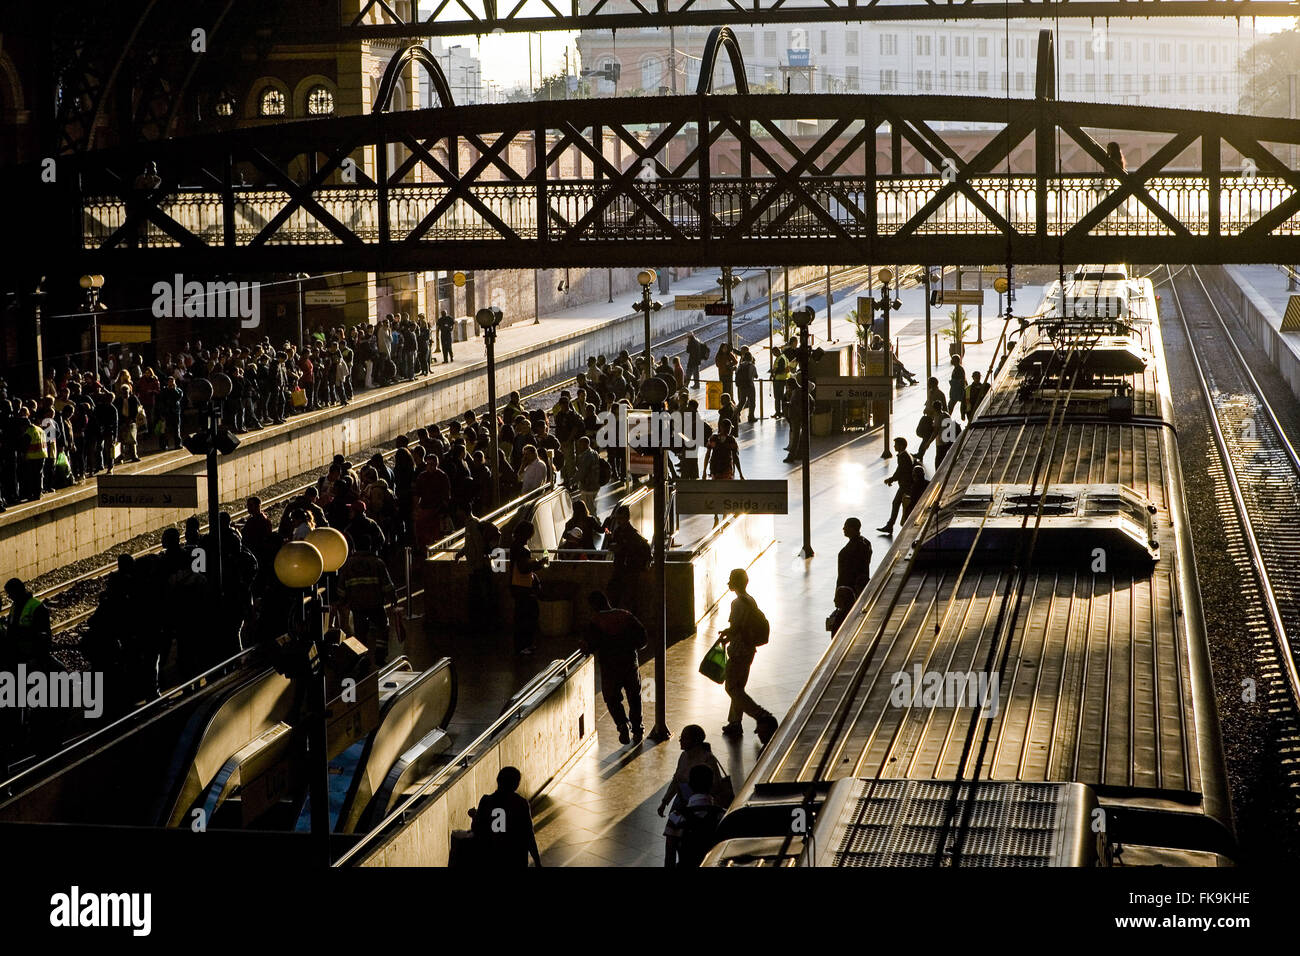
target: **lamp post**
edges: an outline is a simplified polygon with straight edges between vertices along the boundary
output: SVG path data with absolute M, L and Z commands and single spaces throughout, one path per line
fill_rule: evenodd
M 325 867 L 332 864 L 330 848 L 328 738 L 326 722 L 327 693 L 324 660 L 325 605 L 321 602 L 318 585 L 323 575 L 332 575 L 346 560 L 349 551 L 346 539 L 335 529 L 323 528 L 311 531 L 307 540 L 286 542 L 276 554 L 273 567 L 277 578 L 284 586 L 306 593 L 299 606 L 302 616 L 296 627 L 291 621 L 291 634 L 295 629 L 303 640 L 300 644 L 303 658 L 293 662 L 297 674 L 308 681 L 309 710 L 306 737 L 309 796 L 311 803 L 311 832 Z
M 733 306 L 733 290 L 737 287 L 741 280 L 732 274 L 732 267 L 723 265 L 721 277 L 716 281 L 722 287 L 723 295 L 723 301 L 729 306 Z M 726 316 L 727 326 L 727 343 L 730 348 L 734 347 L 733 334 L 733 323 L 732 310 L 729 309 Z
M 36 394 L 43 396 L 45 392 L 42 321 L 42 303 L 47 293 L 42 287 L 46 278 L 42 276 L 32 293 L 35 341 L 37 385 Z
M 897 298 L 890 299 L 890 283 L 895 279 L 892 270 L 883 267 L 879 273 L 881 284 L 880 298 L 874 305 L 882 314 L 883 326 L 882 330 L 885 349 L 885 373 L 889 380 L 892 395 L 893 371 L 893 362 L 890 335 L 890 312 L 901 308 L 901 303 Z M 892 407 L 887 407 L 883 426 L 883 439 L 884 447 L 881 458 L 886 459 L 892 458 L 891 441 L 891 417 Z M 927 369 L 927 389 L 928 387 L 928 367 Z M 892 399 L 888 405 L 892 406 Z
M 304 349 L 304 329 L 303 325 L 304 311 L 304 306 L 302 280 L 310 277 L 305 273 L 299 272 L 294 274 L 294 277 L 297 281 L 297 316 L 298 338 L 298 346 L 300 354 Z
M 657 281 L 657 274 L 655 270 L 645 269 L 637 273 L 637 281 L 642 289 L 642 300 L 633 304 L 634 311 L 643 313 L 644 325 L 644 356 L 645 366 L 644 375 L 646 379 L 653 378 L 653 362 L 651 352 L 651 315 L 662 308 L 661 302 L 651 300 L 651 286 Z
M 98 313 L 102 308 L 100 301 L 101 290 L 104 284 L 104 277 L 100 275 L 83 275 L 79 281 L 80 287 L 85 291 L 86 301 L 86 308 L 90 312 L 92 321 L 92 367 L 97 379 L 99 374 L 98 357 Z
M 666 451 L 652 440 L 651 453 L 654 457 L 653 486 L 654 528 L 654 563 L 656 611 L 654 625 L 653 644 L 656 656 L 655 669 L 655 722 L 648 735 L 652 741 L 663 742 L 672 737 L 666 721 L 666 676 L 667 606 L 665 561 L 667 543 L 666 496 Z M 641 385 L 638 391 L 638 405 L 657 411 L 662 410 L 670 390 L 664 380 L 651 375 Z M 657 431 L 651 428 L 651 435 L 657 435 Z
M 495 378 L 495 341 L 497 329 L 503 318 L 502 312 L 498 307 L 493 306 L 478 309 L 474 318 L 484 335 L 487 366 L 488 385 L 490 446 L 492 459 L 491 469 L 493 477 L 493 498 L 494 506 L 499 505 L 500 485 L 498 443 L 498 432 Z
M 214 554 L 205 556 L 212 568 L 214 589 L 219 603 L 224 601 L 218 468 L 218 454 L 232 454 L 241 441 L 221 423 L 221 401 L 231 392 L 232 382 L 224 373 L 218 372 L 208 378 L 193 379 L 188 386 L 188 399 L 206 419 L 206 426 L 183 440 L 184 447 L 191 453 L 206 456 L 207 494 L 209 533 L 215 543 Z
M 803 536 L 803 548 L 801 553 L 805 559 L 812 558 L 814 553 L 811 543 L 811 505 L 810 444 L 811 408 L 811 361 L 822 352 L 819 348 L 815 353 L 811 348 L 809 328 L 815 317 L 815 312 L 810 306 L 793 311 L 791 318 L 799 329 L 798 365 L 799 384 L 802 394 L 801 445 Z

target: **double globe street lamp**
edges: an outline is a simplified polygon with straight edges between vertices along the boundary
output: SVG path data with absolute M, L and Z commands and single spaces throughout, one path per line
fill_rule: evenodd
M 308 686 L 309 712 L 306 716 L 307 771 L 311 812 L 311 833 L 326 866 L 332 863 L 330 845 L 328 732 L 326 721 L 327 695 L 325 667 L 327 615 L 330 607 L 333 576 L 347 560 L 350 551 L 346 537 L 335 528 L 323 527 L 312 530 L 303 540 L 291 541 L 281 546 L 274 559 L 274 573 L 281 584 L 300 593 L 299 615 L 292 615 L 289 624 L 289 659 L 284 669 L 291 675 L 305 678 Z

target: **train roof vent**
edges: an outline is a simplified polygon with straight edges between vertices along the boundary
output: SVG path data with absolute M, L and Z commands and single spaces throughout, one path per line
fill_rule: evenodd
M 1151 363 L 1151 354 L 1132 337 L 1125 323 L 1103 319 L 1042 319 L 1027 336 L 1017 363 L 1017 370 L 1021 375 L 1040 379 L 1046 384 L 1072 380 L 1080 384 L 1094 380 L 1098 377 L 1140 375 Z
M 950 864 L 967 802 L 974 798 L 968 826 L 961 841 L 960 865 L 976 867 L 1063 867 L 1096 865 L 1098 844 L 1087 823 L 1096 798 L 1086 786 L 1076 783 L 967 782 L 918 780 L 845 778 L 834 783 L 816 820 L 813 840 L 805 852 L 805 863 L 831 867 L 926 867 Z
M 1008 564 L 1019 553 L 1021 543 L 1037 529 L 1034 558 L 1037 565 L 1083 566 L 1101 574 L 1115 567 L 1150 568 L 1160 557 L 1155 528 L 1155 507 L 1132 488 L 1119 484 L 1062 484 L 1049 486 L 1045 491 L 1024 484 L 968 485 L 959 496 L 940 507 L 923 541 L 914 546 L 919 561 L 962 562 L 973 551 L 972 560 L 986 564 Z

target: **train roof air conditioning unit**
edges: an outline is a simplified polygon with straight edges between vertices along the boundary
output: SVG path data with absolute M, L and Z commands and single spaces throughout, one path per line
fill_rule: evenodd
M 844 778 L 833 785 L 815 823 L 814 838 L 805 848 L 803 864 L 824 867 L 930 867 L 935 866 L 998 867 L 1086 867 L 1106 864 L 1105 837 L 1092 832 L 1089 819 L 1098 802 L 1090 788 L 1078 783 L 978 782 Z
M 1037 566 L 1077 566 L 1103 573 L 1120 568 L 1149 568 L 1160 559 L 1153 505 L 1132 488 L 1119 484 L 1057 484 L 1042 490 L 1023 484 L 977 484 L 966 487 L 960 496 L 945 503 L 929 523 L 928 533 L 913 546 L 918 562 L 962 563 L 969 553 L 973 561 L 983 564 L 1010 564 L 1034 541 L 1033 563 Z

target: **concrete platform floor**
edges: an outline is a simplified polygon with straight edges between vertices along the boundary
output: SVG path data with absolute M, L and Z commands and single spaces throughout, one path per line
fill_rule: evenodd
M 790 477 L 790 514 L 776 517 L 777 542 L 750 568 L 750 589 L 772 624 L 770 643 L 758 651 L 748 687 L 751 697 L 780 717 L 786 714 L 830 640 L 823 623 L 831 610 L 837 554 L 844 541 L 841 530 L 845 517 L 858 516 L 873 547 L 873 568 L 893 541 L 873 530 L 887 520 L 893 489 L 882 484 L 894 461 L 881 459 L 882 433 L 850 432 L 812 441 L 811 498 L 813 559 L 802 558 L 802 512 L 799 466 L 782 463 L 789 427 L 771 418 L 741 429 L 742 465 L 748 478 Z M 697 674 L 697 664 L 727 620 L 731 599 L 723 599 L 694 637 L 669 648 L 667 659 L 667 718 L 673 738 L 662 744 L 619 745 L 617 732 L 597 692 L 598 743 L 534 804 L 534 819 L 544 866 L 661 866 L 663 861 L 663 820 L 655 812 L 681 753 L 677 735 L 685 724 L 698 723 L 737 788 L 754 764 L 759 747 L 752 720 L 745 719 L 745 737 L 735 742 L 720 735 L 729 703 L 722 687 Z M 893 434 L 905 436 L 914 450 L 920 442 L 913 431 L 924 402 L 924 382 L 896 393 Z M 1002 323 L 985 315 L 985 343 L 967 348 L 966 370 L 986 372 Z M 901 360 L 920 378 L 925 369 L 924 336 L 913 333 L 902 338 Z M 920 293 L 914 290 L 903 294 L 904 309 L 893 318 L 903 330 L 924 313 Z M 653 725 L 653 658 L 641 666 L 646 729 Z M 852 335 L 844 316 L 854 302 L 836 303 L 836 337 Z M 1029 311 L 1038 301 L 1040 289 L 1027 288 L 1018 294 L 1018 311 Z M 927 475 L 933 472 L 933 451 L 926 450 Z M 947 374 L 938 375 L 946 392 Z M 945 324 L 936 314 L 933 328 Z M 988 313 L 995 311 L 991 292 Z

